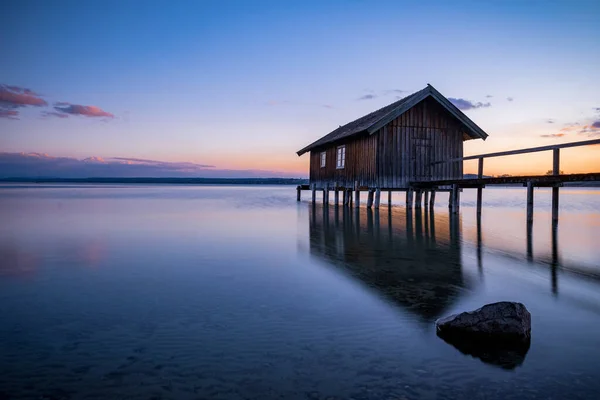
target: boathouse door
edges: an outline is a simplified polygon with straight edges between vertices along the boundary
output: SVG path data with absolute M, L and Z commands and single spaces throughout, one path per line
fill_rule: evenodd
M 412 164 L 413 168 L 412 170 L 413 180 L 420 181 L 426 181 L 431 180 L 432 162 L 432 142 L 430 138 L 417 137 L 413 137 L 413 145 Z

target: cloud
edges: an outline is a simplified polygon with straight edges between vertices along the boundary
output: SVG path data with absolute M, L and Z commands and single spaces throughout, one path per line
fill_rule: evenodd
M 506 101 L 513 102 L 514 98 L 512 97 L 507 97 L 506 99 L 508 100 Z
M 489 95 L 484 96 L 489 99 L 489 98 L 493 98 L 493 95 L 491 95 L 487 94 Z
M 42 106 L 46 106 L 47 102 L 34 92 L 29 89 L 11 85 L 0 84 L 0 118 L 18 119 L 19 112 L 17 109 L 25 107 L 33 106 L 37 107 Z
M 18 111 L 14 110 L 12 110 L 0 109 L 0 118 L 14 119 L 18 119 Z
M 278 106 L 295 105 L 302 106 L 319 107 L 329 109 L 333 109 L 334 107 L 335 106 L 329 104 L 307 103 L 297 102 L 286 100 L 271 100 L 266 103 L 267 105 L 272 106 Z
M 112 177 L 116 178 L 153 177 L 161 178 L 172 177 L 243 178 L 290 177 L 299 177 L 298 173 L 257 170 L 240 170 L 218 169 L 215 166 L 189 162 L 170 162 L 136 158 L 120 157 L 105 158 L 96 156 L 89 157 L 82 160 L 68 157 L 54 157 L 44 153 L 0 153 L 0 178 L 20 177 L 25 178 L 85 178 Z
M 38 95 L 29 89 L 13 86 L 0 84 L 0 107 L 5 108 L 15 108 L 29 106 L 46 106 L 47 102 Z
M 480 108 L 486 108 L 491 106 L 491 103 L 487 102 L 488 103 L 483 103 L 479 102 L 475 103 L 465 99 L 459 98 L 448 98 L 449 101 L 453 104 L 459 109 L 465 111 L 463 110 L 468 110 Z
M 555 122 L 556 121 L 552 119 L 548 119 L 547 118 L 546 123 L 550 124 L 554 124 Z
M 99 117 L 114 118 L 113 114 L 107 112 L 96 106 L 87 106 L 60 102 L 55 104 L 54 109 L 59 112 L 74 115 L 80 115 L 88 117 Z
M 404 93 L 407 91 L 400 89 L 386 89 L 388 90 L 384 90 L 382 93 L 383 96 L 394 94 L 399 94 Z
M 600 137 L 600 120 L 588 120 L 588 123 L 581 123 L 577 122 L 568 124 L 559 131 L 562 133 L 574 133 L 590 137 Z
M 64 118 L 68 118 L 69 115 L 68 114 L 51 111 L 43 111 L 42 114 L 43 117 L 51 117 Z
M 192 168 L 215 168 L 215 165 L 199 164 L 187 162 L 180 162 L 176 163 L 160 161 L 145 159 L 136 158 L 118 157 L 112 157 L 107 160 L 123 161 L 130 163 L 134 163 L 154 165 L 161 166 L 172 166 L 177 165 L 183 168 L 189 167 Z M 104 159 L 97 157 L 92 157 L 85 160 L 93 159 L 94 160 L 100 160 L 104 161 Z
M 373 99 L 377 97 L 377 95 L 373 94 L 366 94 L 364 95 L 359 97 L 358 100 L 369 100 Z
M 563 133 L 557 133 L 555 134 L 546 134 L 540 135 L 540 137 L 547 138 L 560 138 L 565 136 L 567 134 Z

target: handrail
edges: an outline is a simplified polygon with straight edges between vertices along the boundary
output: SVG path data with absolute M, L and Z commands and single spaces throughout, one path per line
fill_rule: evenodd
M 589 145 L 600 144 L 600 139 L 594 139 L 585 141 L 575 142 L 553 145 L 521 149 L 500 152 L 483 154 L 450 159 L 441 161 L 436 161 L 432 163 L 432 165 L 452 162 L 468 160 L 479 159 L 491 157 L 495 157 L 512 155 L 528 153 L 545 151 L 558 149 L 563 148 L 576 147 Z

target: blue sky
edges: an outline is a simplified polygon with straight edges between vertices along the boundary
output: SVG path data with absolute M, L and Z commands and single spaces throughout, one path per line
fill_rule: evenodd
M 491 136 L 486 140 L 465 143 L 466 154 L 578 140 L 600 135 L 593 124 L 600 120 L 600 47 L 600 1 L 453 1 L 402 2 L 398 1 L 274 1 L 74 2 L 19 1 L 0 4 L 0 84 L 30 89 L 47 103 L 46 107 L 22 106 L 13 118 L 0 118 L 0 152 L 34 152 L 70 158 L 117 157 L 204 164 L 231 171 L 260 170 L 295 176 L 307 175 L 307 157 L 298 158 L 294 152 L 331 130 L 431 83 L 446 96 L 491 105 L 464 111 Z M 571 159 L 575 171 L 598 160 L 598 152 L 580 153 Z M 88 116 L 96 111 L 75 106 L 93 106 L 115 117 Z M 534 167 L 526 158 L 518 164 L 524 173 Z M 65 103 L 63 111 L 54 109 L 56 101 Z M 501 170 L 507 166 L 500 164 L 490 168 Z

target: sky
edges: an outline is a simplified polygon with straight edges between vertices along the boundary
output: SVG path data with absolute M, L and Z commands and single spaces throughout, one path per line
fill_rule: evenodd
M 307 177 L 309 156 L 297 157 L 296 151 L 342 125 L 425 87 L 428 82 L 457 105 L 489 135 L 488 140 L 465 141 L 465 155 L 600 138 L 600 2 L 596 1 L 326 1 L 68 1 L 54 2 L 26 0 L 0 3 L 0 175 L 16 173 L 23 164 L 36 173 L 89 174 L 231 177 L 260 176 Z M 514 174 L 543 173 L 552 167 L 551 152 L 486 160 L 484 174 Z M 600 146 L 562 150 L 561 169 L 568 173 L 600 171 Z M 475 171 L 477 166 L 465 163 L 465 172 Z

